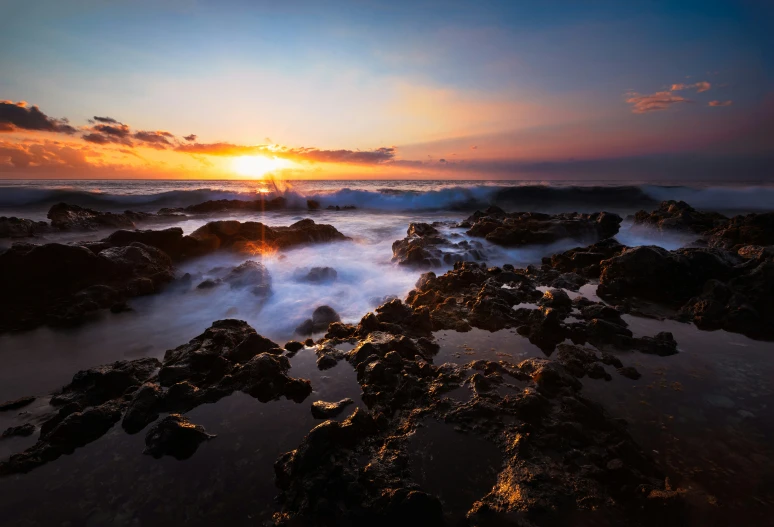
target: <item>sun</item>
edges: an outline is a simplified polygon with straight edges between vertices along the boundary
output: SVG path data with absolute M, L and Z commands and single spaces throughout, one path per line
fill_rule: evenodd
M 289 161 L 279 158 L 256 155 L 254 156 L 242 156 L 234 158 L 232 162 L 232 169 L 239 175 L 251 177 L 260 178 L 269 173 L 290 166 Z

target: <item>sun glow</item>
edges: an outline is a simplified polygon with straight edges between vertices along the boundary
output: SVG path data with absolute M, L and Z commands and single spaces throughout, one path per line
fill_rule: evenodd
M 250 177 L 261 178 L 267 174 L 290 166 L 290 161 L 281 158 L 261 156 L 242 156 L 234 158 L 232 162 L 232 168 L 237 174 Z

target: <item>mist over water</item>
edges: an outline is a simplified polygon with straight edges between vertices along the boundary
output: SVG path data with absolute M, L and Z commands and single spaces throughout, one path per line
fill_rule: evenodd
M 355 323 L 390 296 L 405 298 L 423 271 L 400 266 L 392 262 L 392 243 L 404 237 L 410 222 L 460 222 L 468 213 L 431 206 L 434 199 L 449 200 L 499 189 L 495 185 L 483 185 L 464 190 L 450 183 L 426 182 L 412 191 L 405 182 L 396 182 L 392 188 L 328 191 L 322 205 L 339 200 L 343 205 L 360 198 L 361 207 L 350 211 L 300 210 L 196 216 L 157 225 L 144 225 L 140 228 L 181 227 L 187 235 L 213 219 L 236 219 L 240 221 L 259 221 L 271 226 L 289 225 L 306 217 L 332 225 L 353 240 L 349 241 L 306 246 L 271 255 L 259 256 L 219 253 L 183 263 L 177 270 L 178 279 L 188 272 L 191 276 L 190 284 L 173 283 L 162 294 L 131 299 L 132 312 L 118 314 L 104 313 L 94 314 L 96 320 L 74 329 L 40 328 L 30 332 L 0 336 L 6 367 L 0 370 L 0 399 L 49 392 L 68 382 L 76 371 L 103 363 L 146 356 L 162 357 L 165 351 L 187 342 L 220 318 L 246 319 L 258 332 L 282 345 L 288 340 L 306 338 L 294 333 L 297 326 L 312 315 L 313 309 L 324 304 L 336 309 L 344 322 Z M 226 283 L 210 289 L 196 289 L 203 280 L 222 278 L 229 270 L 251 258 L 264 263 L 271 277 L 271 295 L 261 299 L 246 289 L 231 289 Z M 485 245 L 489 266 L 509 263 L 519 267 L 540 263 L 542 257 L 575 247 L 588 245 L 596 240 L 565 239 L 552 244 L 511 249 L 498 247 L 478 238 Z M 626 221 L 617 237 L 625 245 L 656 244 L 671 250 L 694 241 L 691 236 L 665 235 L 656 231 L 632 230 Z M 203 191 L 175 190 L 145 194 L 151 182 L 121 182 L 115 189 L 134 194 L 120 194 L 127 204 L 177 192 L 193 192 L 199 200 Z M 299 280 L 299 275 L 314 267 L 331 267 L 338 273 L 335 281 L 312 283 Z M 68 242 L 102 238 L 110 232 L 52 234 L 38 241 Z M 412 203 L 416 208 L 389 210 L 362 207 L 364 199 L 374 206 Z M 442 232 L 460 235 L 455 240 L 471 239 L 462 230 L 444 226 Z M 3 188 L 0 192 L 0 205 L 14 198 Z M 47 209 L 39 203 L 31 208 L 44 217 Z M 33 193 L 53 191 L 49 189 L 18 187 Z M 184 186 L 199 182 L 165 182 L 170 185 Z M 451 267 L 447 265 L 432 270 L 440 275 Z M 324 187 L 323 183 L 309 182 L 310 187 Z M 77 192 L 92 196 L 95 189 Z M 363 186 L 376 186 L 367 181 Z

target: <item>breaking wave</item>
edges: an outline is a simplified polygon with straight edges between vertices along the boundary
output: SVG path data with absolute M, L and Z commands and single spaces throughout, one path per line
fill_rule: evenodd
M 287 199 L 288 208 L 305 208 L 309 199 L 319 202 L 322 207 L 354 206 L 360 209 L 388 211 L 435 210 L 470 210 L 495 205 L 513 210 L 582 211 L 608 210 L 623 211 L 655 208 L 661 201 L 670 199 L 683 200 L 698 209 L 734 211 L 751 211 L 774 210 L 774 188 L 765 186 L 747 187 L 698 187 L 655 185 L 604 185 L 594 186 L 539 184 L 461 185 L 439 185 L 429 189 L 426 181 L 415 188 L 380 188 L 372 182 L 328 182 L 305 185 L 301 182 L 283 191 L 272 190 L 263 194 L 269 198 L 281 195 Z M 43 188 L 36 186 L 0 186 L 0 209 L 13 210 L 43 209 L 60 202 L 107 210 L 122 210 L 126 209 L 152 211 L 165 207 L 184 207 L 212 200 L 251 200 L 258 196 L 254 189 L 239 188 L 236 184 L 233 189 L 203 188 L 190 188 L 191 181 L 182 186 L 190 187 L 161 191 L 148 180 L 127 184 L 119 191 L 82 190 L 76 187 L 60 188 Z

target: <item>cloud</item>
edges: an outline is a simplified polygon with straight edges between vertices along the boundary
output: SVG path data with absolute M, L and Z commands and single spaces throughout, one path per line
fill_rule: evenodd
M 472 146 L 469 148 L 472 150 L 477 150 L 478 148 L 478 146 L 474 146 L 476 145 Z
M 708 106 L 715 107 L 724 107 L 729 106 L 733 104 L 732 100 L 721 101 L 717 100 L 713 100 L 708 103 Z
M 98 124 L 93 126 L 88 130 L 91 132 L 82 136 L 85 141 L 99 145 L 116 144 L 133 147 L 134 145 L 130 138 L 131 132 L 130 128 L 127 124 L 120 123 L 111 119 L 115 124 Z M 101 119 L 109 119 L 111 118 L 98 118 Z
M 710 90 L 711 86 L 709 82 L 705 81 L 701 81 L 693 84 L 683 84 L 685 83 L 674 84 L 671 86 L 670 91 L 679 91 L 692 89 L 696 89 L 697 93 L 701 93 Z
M 94 116 L 92 121 L 95 121 L 108 124 L 122 124 L 117 121 L 117 120 L 110 117 L 104 117 Z
M 45 141 L 41 142 L 14 143 L 6 142 L 0 142 L 0 172 L 4 169 L 67 168 L 73 168 L 77 169 L 93 166 L 88 158 L 100 155 L 87 148 L 70 143 L 63 143 L 56 141 Z
M 632 112 L 636 114 L 641 114 L 656 111 L 665 110 L 674 104 L 693 102 L 681 96 L 675 94 L 670 91 L 662 91 L 647 95 L 643 95 L 636 93 L 630 93 L 625 102 L 633 105 Z
M 371 165 L 385 163 L 393 160 L 396 153 L 395 147 L 384 147 L 366 151 L 342 149 L 338 150 L 326 150 L 314 148 L 292 148 L 284 147 L 278 148 L 267 145 L 237 145 L 229 143 L 213 143 L 207 144 L 196 143 L 192 144 L 176 146 L 175 151 L 193 154 L 203 154 L 215 156 L 265 155 L 298 161 L 332 163 L 341 163 Z
M 143 142 L 146 146 L 157 149 L 165 149 L 173 146 L 169 139 L 173 139 L 174 135 L 166 131 L 138 131 L 131 136 L 137 140 Z
M 197 137 L 197 135 L 193 134 L 189 134 L 191 135 L 184 136 L 183 139 L 190 142 L 196 141 Z
M 67 119 L 58 119 L 50 118 L 45 114 L 36 106 L 28 107 L 26 101 L 15 102 L 4 100 L 0 102 L 0 131 L 10 132 L 17 129 L 38 131 L 55 132 L 69 134 L 75 133 L 76 129 L 70 125 Z

